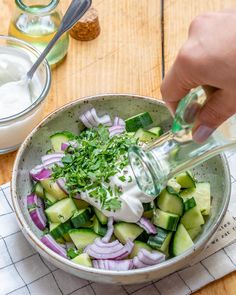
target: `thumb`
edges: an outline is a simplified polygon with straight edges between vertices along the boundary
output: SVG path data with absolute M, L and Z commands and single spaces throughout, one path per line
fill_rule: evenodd
M 236 112 L 236 108 L 233 99 L 223 90 L 216 90 L 212 95 L 208 97 L 208 100 L 199 113 L 193 130 L 193 140 L 198 143 L 204 142 L 215 130 L 219 126 Z

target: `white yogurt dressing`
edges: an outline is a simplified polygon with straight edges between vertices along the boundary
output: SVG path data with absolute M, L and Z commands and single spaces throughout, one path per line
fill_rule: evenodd
M 118 178 L 124 174 L 124 172 L 119 173 L 116 175 L 110 178 L 110 186 L 111 188 L 115 186 L 122 187 L 123 194 L 120 196 L 121 204 L 121 208 L 114 212 L 101 209 L 101 204 L 96 202 L 93 198 L 89 196 L 88 191 L 81 193 L 81 198 L 86 201 L 90 203 L 90 204 L 103 212 L 103 214 L 109 217 L 114 217 L 115 220 L 120 220 L 128 222 L 136 223 L 142 216 L 143 212 L 143 207 L 142 203 L 146 203 L 151 202 L 153 198 L 144 194 L 138 187 L 135 180 L 131 167 L 127 166 L 124 170 L 128 171 L 125 174 L 127 181 L 123 182 Z M 131 182 L 128 182 L 129 176 L 131 176 L 132 180 Z M 109 191 L 108 194 L 109 196 Z
M 32 62 L 28 53 L 20 48 L 8 46 L 10 47 L 0 47 L 0 119 L 3 119 L 21 112 L 28 108 L 39 96 L 42 91 L 43 86 L 40 80 L 37 71 L 29 84 L 28 82 L 21 79 L 26 76 L 27 71 L 31 68 Z M 42 104 L 29 113 L 14 120 L 0 123 L 0 150 L 2 150 L 17 147 L 24 139 L 33 128 L 42 118 Z
M 14 48 L 8 48 L 7 50 L 4 48 L 0 48 L 0 119 L 8 117 L 19 113 L 28 108 L 37 97 L 40 93 L 41 86 L 36 76 L 32 81 L 33 82 L 28 83 L 24 78 L 27 72 L 32 65 L 32 63 L 27 55 L 18 49 Z

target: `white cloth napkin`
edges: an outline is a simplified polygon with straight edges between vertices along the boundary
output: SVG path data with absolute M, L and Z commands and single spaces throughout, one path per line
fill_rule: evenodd
M 50 264 L 38 254 L 28 243 L 19 229 L 17 225 L 11 203 L 9 183 L 0 187 L 0 295 L 4 295 L 8 294 L 15 295 L 56 295 L 60 294 L 67 295 L 101 295 L 105 294 L 120 295 L 134 294 L 137 295 L 152 295 L 156 294 L 167 295 L 187 295 L 201 288 L 209 283 L 222 277 L 236 269 L 236 153 L 227 154 L 231 170 L 232 188 L 232 195 L 228 211 L 216 234 L 207 249 L 192 261 L 191 265 L 164 278 L 157 281 L 141 284 L 122 286 L 108 285 L 104 285 L 87 281 L 68 274 Z

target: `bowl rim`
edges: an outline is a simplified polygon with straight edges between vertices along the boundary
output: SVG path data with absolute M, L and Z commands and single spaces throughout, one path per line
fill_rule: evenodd
M 101 275 L 117 277 L 122 276 L 131 276 L 143 274 L 154 271 L 160 271 L 171 266 L 175 266 L 184 259 L 189 258 L 195 251 L 203 249 L 204 247 L 216 231 L 220 224 L 227 210 L 230 198 L 231 192 L 230 170 L 226 156 L 222 154 L 218 156 L 222 159 L 223 168 L 230 185 L 226 185 L 224 203 L 221 211 L 216 221 L 209 230 L 209 232 L 195 243 L 194 246 L 180 255 L 167 260 L 159 264 L 144 268 L 128 270 L 129 271 L 114 271 L 97 269 L 76 264 L 73 262 L 64 258 L 48 248 L 47 246 L 43 244 L 30 228 L 20 208 L 17 197 L 16 189 L 17 173 L 22 154 L 24 153 L 25 148 L 30 141 L 32 137 L 37 131 L 58 114 L 78 104 L 82 104 L 86 101 L 92 102 L 92 101 L 100 99 L 111 99 L 115 96 L 119 96 L 123 99 L 130 97 L 137 100 L 143 99 L 155 104 L 164 106 L 165 104 L 162 100 L 147 96 L 133 94 L 117 93 L 107 93 L 103 94 L 98 94 L 79 98 L 60 107 L 48 114 L 29 134 L 21 145 L 18 151 L 14 162 L 11 185 L 11 197 L 17 220 L 24 235 L 46 255 L 51 257 L 59 263 L 67 266 L 76 270 L 97 275 Z

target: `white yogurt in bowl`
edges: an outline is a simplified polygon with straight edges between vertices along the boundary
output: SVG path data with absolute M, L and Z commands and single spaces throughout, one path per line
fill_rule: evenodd
M 43 102 L 49 90 L 50 86 L 51 76 L 49 66 L 45 60 L 36 72 L 32 80 L 27 84 L 23 79 L 30 68 L 39 55 L 36 49 L 24 42 L 14 38 L 5 36 L 0 36 L 0 153 L 5 153 L 14 150 L 18 147 L 28 134 L 39 122 L 42 118 Z

